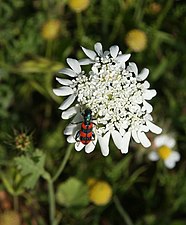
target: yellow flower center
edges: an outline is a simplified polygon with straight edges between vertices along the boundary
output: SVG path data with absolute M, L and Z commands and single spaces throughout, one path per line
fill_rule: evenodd
M 146 33 L 141 30 L 136 29 L 132 29 L 134 30 L 129 31 L 126 36 L 125 39 L 125 41 L 129 48 L 134 51 L 137 52 L 143 51 L 146 47 L 147 43 L 147 37 Z
M 103 205 L 107 204 L 110 200 L 112 196 L 112 189 L 110 185 L 106 182 L 102 181 L 97 181 L 94 179 L 92 179 L 88 181 L 89 191 L 89 197 L 90 201 L 91 201 L 96 205 Z
M 68 3 L 70 8 L 76 12 L 80 12 L 84 10 L 89 6 L 90 2 L 90 0 L 69 0 L 69 1 Z
M 60 20 L 56 19 L 52 19 L 46 22 L 45 23 L 42 28 L 41 33 L 42 37 L 45 39 L 49 40 L 53 40 L 57 38 L 59 33 L 61 24 Z
M 164 160 L 168 158 L 172 152 L 172 150 L 168 147 L 164 145 L 165 146 L 163 146 L 158 149 L 158 153 L 161 159 L 162 158 Z

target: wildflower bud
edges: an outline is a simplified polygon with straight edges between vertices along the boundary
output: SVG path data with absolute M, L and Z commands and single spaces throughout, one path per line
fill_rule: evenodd
M 69 0 L 69 1 L 68 3 L 70 8 L 74 11 L 78 13 L 85 10 L 89 6 L 90 2 L 90 0 Z
M 19 225 L 21 224 L 20 217 L 18 213 L 14 211 L 7 211 L 5 212 L 0 214 L 0 225 Z
M 146 47 L 147 43 L 147 37 L 145 33 L 145 32 L 142 31 L 137 29 L 132 29 L 134 30 L 129 31 L 126 36 L 125 39 L 125 41 L 128 47 L 135 52 L 139 52 L 143 51 Z
M 16 134 L 15 141 L 15 145 L 16 149 L 21 151 L 25 151 L 29 150 L 29 149 L 31 146 L 31 140 L 30 136 L 29 136 L 25 133 L 21 133 L 17 135 Z
M 52 19 L 54 20 L 50 20 L 45 23 L 42 28 L 41 33 L 42 37 L 47 40 L 53 40 L 57 38 L 59 33 L 61 24 L 60 20 L 56 19 Z
M 99 206 L 108 204 L 110 202 L 112 195 L 112 189 L 110 185 L 107 182 L 103 181 L 98 181 L 94 179 L 90 179 L 92 180 L 88 180 L 89 192 L 89 197 L 90 201 L 94 203 L 94 204 Z

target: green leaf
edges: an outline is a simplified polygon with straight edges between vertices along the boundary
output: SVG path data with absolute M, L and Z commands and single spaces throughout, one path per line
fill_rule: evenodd
M 88 196 L 88 187 L 79 180 L 77 178 L 71 177 L 66 181 L 62 183 L 58 186 L 56 196 L 58 203 L 67 207 L 85 206 L 88 205 L 89 201 Z
M 24 176 L 25 179 L 22 185 L 26 188 L 31 189 L 33 189 L 35 186 L 40 176 L 44 173 L 45 155 L 42 151 L 38 150 L 36 150 L 33 155 L 32 157 L 27 156 L 23 156 L 17 157 L 15 159 L 16 166 L 20 169 L 21 175 Z
M 122 177 L 124 173 L 128 171 L 129 165 L 131 161 L 131 156 L 129 155 L 127 156 L 120 161 L 115 165 L 112 168 L 112 170 L 107 170 L 106 173 L 109 178 L 114 182 L 118 180 L 119 178 L 120 180 L 121 175 Z

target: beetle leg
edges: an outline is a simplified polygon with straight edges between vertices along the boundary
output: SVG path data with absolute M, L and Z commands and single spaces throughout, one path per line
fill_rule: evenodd
M 75 136 L 76 143 L 77 142 L 81 141 L 80 140 L 80 131 L 78 131 Z

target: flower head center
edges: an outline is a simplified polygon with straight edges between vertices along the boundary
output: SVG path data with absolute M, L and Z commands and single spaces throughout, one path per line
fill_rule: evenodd
M 158 150 L 158 153 L 161 159 L 162 158 L 164 160 L 168 158 L 172 152 L 172 151 L 168 146 L 164 145 L 165 146 L 161 146 Z

